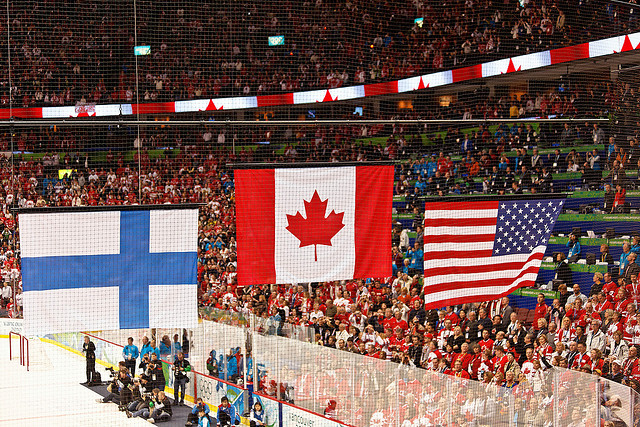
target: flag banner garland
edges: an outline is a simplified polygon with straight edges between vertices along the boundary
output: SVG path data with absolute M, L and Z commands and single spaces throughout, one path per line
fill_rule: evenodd
M 256 284 L 318 282 L 373 277 L 387 277 L 391 275 L 391 242 L 393 166 L 365 166 L 313 167 L 265 169 L 240 169 L 235 171 L 238 264 L 238 284 L 242 286 Z
M 514 201 L 481 201 L 441 202 L 426 203 L 424 227 L 424 278 L 425 308 L 429 309 L 464 303 L 493 300 L 509 294 L 519 287 L 534 286 L 551 231 L 564 204 L 564 199 L 538 200 L 527 199 Z
M 25 329 L 27 334 L 97 330 L 167 327 L 193 327 L 197 325 L 197 208 L 179 209 L 72 211 L 61 211 L 29 213 L 21 212 L 19 217 L 23 280 Z

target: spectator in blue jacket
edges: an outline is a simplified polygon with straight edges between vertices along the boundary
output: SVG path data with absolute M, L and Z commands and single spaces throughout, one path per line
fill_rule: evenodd
M 218 377 L 219 373 L 220 367 L 215 350 L 211 350 L 210 355 L 206 362 L 206 365 L 209 375 L 214 377 Z
M 221 400 L 221 404 L 218 408 L 217 415 L 218 422 L 220 426 L 240 425 L 240 418 L 236 411 L 235 407 L 229 403 L 228 397 L 223 396 Z
M 180 341 L 180 338 L 178 334 L 174 334 L 173 342 L 171 346 L 171 354 L 175 355 L 182 351 L 182 345 Z M 188 358 L 188 356 L 185 352 L 184 356 Z
M 159 352 L 161 356 L 167 356 L 171 354 L 171 348 L 172 344 L 170 339 L 168 335 L 164 335 L 160 341 Z M 163 358 L 167 359 L 166 357 Z
M 577 236 L 573 233 L 571 233 L 568 241 L 566 245 L 569 249 L 567 257 L 569 263 L 575 263 L 580 258 L 581 250 L 581 246 Z
M 437 164 L 436 157 L 432 155 L 430 160 L 427 164 L 427 177 L 434 177 L 436 173 L 437 169 Z
M 637 253 L 635 254 L 640 255 L 640 236 L 638 235 L 634 235 L 632 239 L 632 244 L 630 250 L 633 253 Z
M 258 427 L 267 425 L 267 419 L 266 414 L 264 410 L 260 401 L 256 401 L 251 409 L 249 418 L 250 422 L 250 427 Z
M 628 264 L 627 256 L 632 252 L 630 251 L 631 247 L 630 245 L 626 240 L 623 244 L 623 250 L 620 256 L 619 263 L 619 271 L 622 273 Z
M 423 251 L 418 242 L 415 242 L 413 248 L 409 248 L 406 254 L 405 258 L 410 259 L 409 269 L 410 271 L 410 275 L 416 274 L 423 269 L 423 260 L 424 256 Z
M 202 418 L 199 414 L 202 413 L 209 417 L 210 409 L 206 403 L 201 399 L 203 398 L 198 398 L 187 419 L 185 426 L 199 425 L 199 419 Z
M 473 140 L 469 138 L 468 134 L 465 134 L 465 136 L 461 143 L 461 155 L 465 155 L 470 152 L 474 152 L 475 151 L 474 142 Z
M 426 183 L 423 179 L 422 176 L 419 175 L 417 180 L 415 184 L 415 188 L 419 190 L 420 194 L 424 194 L 426 190 Z
M 136 361 L 140 354 L 138 347 L 133 344 L 133 338 L 129 336 L 128 341 L 128 345 L 125 346 L 123 350 L 123 356 L 125 364 L 129 371 L 133 378 L 135 374 Z
M 252 383 L 253 381 L 253 360 L 250 352 L 248 350 L 246 365 L 247 372 L 246 373 L 247 383 Z
M 235 382 L 239 374 L 238 364 L 238 360 L 239 348 L 232 348 L 229 355 L 227 357 L 227 381 Z
M 147 336 L 143 336 L 142 340 L 142 344 L 143 344 L 140 350 L 140 357 L 145 357 L 143 356 L 150 352 L 151 352 L 151 345 Z

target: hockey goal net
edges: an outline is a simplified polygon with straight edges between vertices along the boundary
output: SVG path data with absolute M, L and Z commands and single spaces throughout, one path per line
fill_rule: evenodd
M 46 370 L 52 368 L 52 363 L 44 347 L 44 343 L 37 337 L 28 337 L 16 332 L 10 332 L 9 337 L 9 352 L 10 360 L 19 359 L 20 366 L 25 366 L 27 371 L 32 370 Z

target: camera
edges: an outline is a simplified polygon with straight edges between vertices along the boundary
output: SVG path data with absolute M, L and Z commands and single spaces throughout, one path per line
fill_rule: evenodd
M 107 367 L 106 370 L 110 372 L 110 375 L 112 378 L 116 376 L 116 373 L 114 368 L 112 367 Z

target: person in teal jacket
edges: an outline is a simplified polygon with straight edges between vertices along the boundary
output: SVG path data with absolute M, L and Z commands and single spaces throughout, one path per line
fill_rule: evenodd
M 143 344 L 140 350 L 140 356 L 141 358 L 145 356 L 144 355 L 150 352 L 151 352 L 151 345 L 148 338 L 149 337 L 143 336 L 142 340 L 142 344 Z
M 636 255 L 640 255 L 640 236 L 638 235 L 634 235 L 632 239 L 632 244 L 630 250 L 632 252 L 638 254 Z
M 132 377 L 135 377 L 135 373 L 136 361 L 140 354 L 138 347 L 133 344 L 133 338 L 129 336 L 128 341 L 128 345 L 124 347 L 123 352 L 123 356 L 125 364 L 129 371 Z
M 221 404 L 218 408 L 217 414 L 217 418 L 220 426 L 240 425 L 240 418 L 236 411 L 236 408 L 230 404 L 228 398 L 224 395 L 221 400 Z
M 577 235 L 571 233 L 568 241 L 566 245 L 569 249 L 567 257 L 569 263 L 575 263 L 580 258 L 581 252 L 581 246 L 579 241 Z

